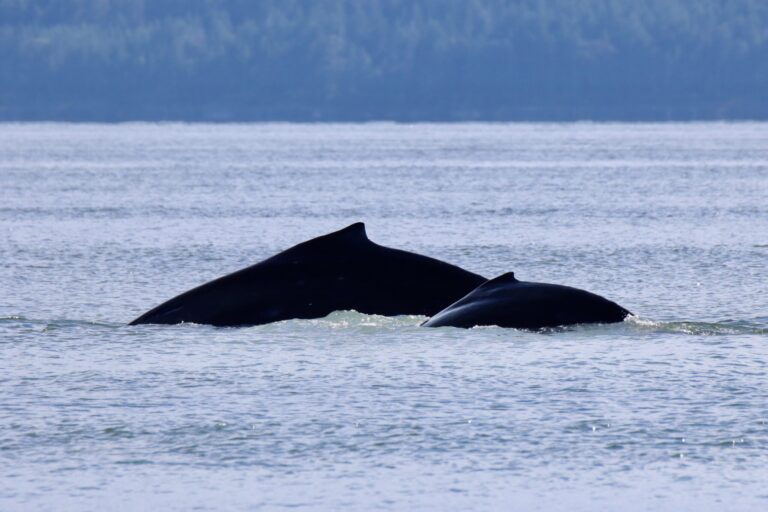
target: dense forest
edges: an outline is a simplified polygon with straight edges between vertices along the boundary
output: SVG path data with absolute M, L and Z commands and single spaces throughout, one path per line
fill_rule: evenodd
M 768 118 L 768 0 L 0 0 L 0 119 L 146 120 L 513 120 L 764 119 Z

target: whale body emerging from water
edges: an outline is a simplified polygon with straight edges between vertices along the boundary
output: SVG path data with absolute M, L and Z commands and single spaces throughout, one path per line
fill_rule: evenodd
M 449 326 L 467 328 L 478 326 L 495 326 L 533 330 L 545 328 L 590 323 L 613 323 L 623 321 L 631 312 L 609 300 L 584 290 L 561 285 L 518 281 L 512 271 L 482 284 L 467 295 L 437 314 L 421 325 L 432 327 Z
M 259 263 L 202 285 L 165 302 L 132 321 L 130 325 L 145 324 L 175 324 L 185 322 L 223 326 L 247 326 L 264 324 L 281 320 L 319 318 L 339 310 L 355 310 L 362 313 L 384 315 L 433 315 L 486 281 L 484 277 L 435 259 L 405 251 L 380 246 L 367 239 L 364 223 L 355 223 L 341 230 L 299 244 Z

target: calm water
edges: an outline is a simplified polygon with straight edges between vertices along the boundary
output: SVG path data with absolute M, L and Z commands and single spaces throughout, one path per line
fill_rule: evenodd
M 405 125 L 118 125 L 0 124 L 0 510 L 300 509 L 313 510 L 766 510 L 768 501 L 768 124 Z M 246 329 L 219 329 L 202 326 L 125 326 L 133 317 L 186 289 L 358 220 L 365 221 L 372 240 L 444 259 L 490 277 L 512 269 L 520 279 L 563 283 L 597 292 L 636 312 L 638 318 L 620 325 L 587 327 L 541 334 L 491 328 L 467 330 L 418 328 L 421 317 L 382 318 L 343 311 L 315 321 L 293 321 Z

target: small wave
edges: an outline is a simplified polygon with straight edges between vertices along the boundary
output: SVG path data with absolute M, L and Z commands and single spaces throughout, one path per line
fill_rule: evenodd
M 768 330 L 765 326 L 746 321 L 725 320 L 718 322 L 674 321 L 667 322 L 655 321 L 632 316 L 625 321 L 627 325 L 644 332 L 682 334 L 705 336 L 732 335 L 763 335 L 768 334 Z
M 8 316 L 4 316 L 0 317 L 0 322 L 5 322 L 22 321 L 26 320 L 23 316 L 17 315 L 10 315 Z
M 0 317 L 0 324 L 18 325 L 37 329 L 43 331 L 49 331 L 62 328 L 81 327 L 93 327 L 114 328 L 123 326 L 125 324 L 73 319 L 42 319 L 28 318 L 21 315 L 10 315 Z

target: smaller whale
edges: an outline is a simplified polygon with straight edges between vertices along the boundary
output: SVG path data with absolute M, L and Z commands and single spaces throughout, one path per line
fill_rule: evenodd
M 518 281 L 512 271 L 484 283 L 456 302 L 438 313 L 421 325 L 429 327 L 437 327 L 448 326 L 466 328 L 478 326 L 495 326 L 529 330 L 588 323 L 611 323 L 622 322 L 631 312 L 611 301 L 588 291 L 561 285 Z

